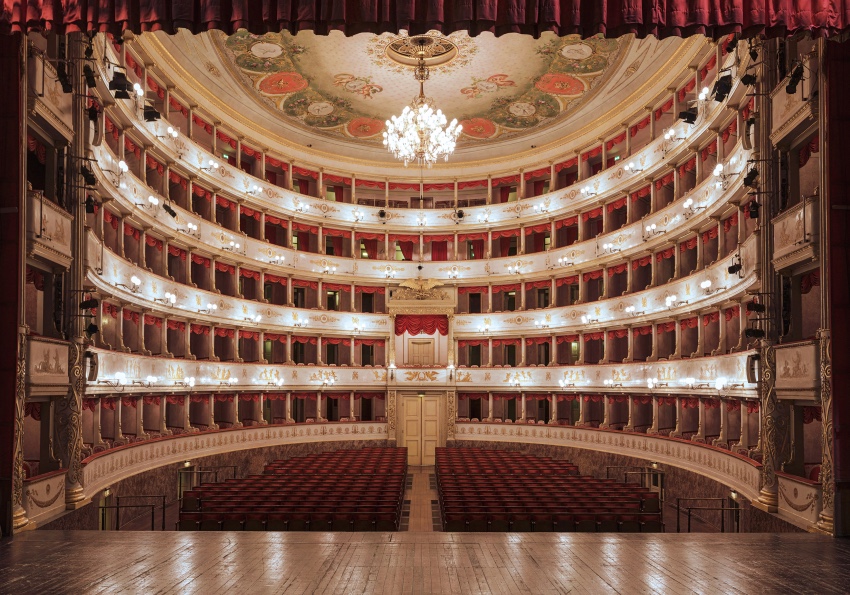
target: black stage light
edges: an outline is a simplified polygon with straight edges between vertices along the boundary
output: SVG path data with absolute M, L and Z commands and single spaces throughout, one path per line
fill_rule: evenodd
M 729 41 L 725 48 L 726 53 L 731 53 L 736 50 L 738 42 L 738 38 L 733 38 L 733 39 Z
M 87 165 L 81 165 L 80 172 L 86 185 L 91 186 L 95 185 L 97 183 L 97 179 L 91 170 Z
M 803 76 L 804 70 L 802 63 L 799 63 L 794 69 L 791 74 L 788 82 L 786 86 L 786 94 L 795 94 L 797 91 L 797 87 Z
M 95 213 L 97 209 L 97 204 L 94 199 L 91 195 L 87 195 L 84 202 L 85 208 L 86 213 Z
M 155 108 L 151 106 L 145 105 L 143 109 L 143 114 L 145 122 L 152 122 L 157 121 L 161 118 L 161 114 Z
M 748 204 L 748 212 L 751 219 L 758 219 L 759 215 L 760 203 L 753 201 Z
M 765 336 L 765 332 L 763 330 L 754 328 L 746 328 L 745 331 L 745 336 L 749 338 L 762 338 Z
M 462 210 L 458 210 L 457 212 L 456 210 L 456 215 L 457 219 L 463 219 L 464 217 L 464 211 Z
M 56 68 L 57 74 L 57 78 L 61 86 L 64 93 L 73 93 L 73 87 L 64 62 L 58 62 Z
M 88 115 L 88 119 L 92 122 L 97 122 L 99 114 L 98 106 L 92 105 L 87 110 Z
M 133 90 L 133 86 L 127 78 L 125 73 L 120 71 L 114 71 L 113 77 L 108 86 L 109 91 L 115 91 L 114 97 L 117 99 L 130 99 L 130 95 L 129 92 Z
M 88 299 L 80 302 L 79 306 L 81 310 L 88 310 L 92 309 L 97 308 L 99 304 L 99 300 L 92 298 Z
M 739 273 L 742 269 L 742 264 L 740 263 L 736 263 L 734 264 L 729 266 L 727 270 L 728 270 L 729 274 L 735 274 Z
M 755 181 L 758 177 L 759 173 L 757 168 L 753 167 L 746 175 L 743 181 L 743 184 L 748 187 L 752 188 L 756 187 Z
M 163 203 L 163 210 L 169 215 L 173 218 L 177 218 L 177 214 L 176 212 L 169 204 L 165 203 L 164 205 Z
M 726 99 L 731 91 L 733 83 L 732 75 L 724 75 L 717 80 L 713 86 L 712 95 L 716 101 L 721 102 Z
M 85 331 L 89 338 L 95 334 L 99 332 L 99 328 L 96 324 L 92 323 L 89 323 L 86 328 Z
M 752 61 L 756 61 L 758 58 L 758 50 L 752 47 L 749 51 L 749 55 Z
M 378 211 L 378 214 L 379 218 L 385 218 L 387 215 L 386 211 L 383 209 L 382 209 Z
M 92 88 L 96 87 L 96 81 L 95 74 L 93 70 L 90 65 L 86 64 L 83 68 L 83 72 L 85 80 L 87 87 Z
M 748 306 L 748 311 L 751 312 L 762 313 L 766 311 L 766 306 L 763 304 L 755 302 L 751 302 Z
M 741 79 L 741 83 L 746 86 L 751 86 L 756 84 L 757 80 L 756 75 L 752 74 L 745 74 Z
M 683 120 L 686 124 L 694 124 L 696 120 L 698 114 L 695 108 L 690 109 L 679 113 L 679 119 Z

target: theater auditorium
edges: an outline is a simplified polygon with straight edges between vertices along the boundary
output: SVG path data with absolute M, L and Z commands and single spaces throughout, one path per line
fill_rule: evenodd
M 0 283 L 0 435 L 0 592 L 497 593 L 843 592 L 850 567 L 849 399 L 838 388 L 850 385 L 848 212 L 845 130 L 850 134 L 848 11 L 839 0 L 691 2 L 429 2 L 116 0 L 112 2 L 4 0 L 0 20 L 0 155 Z

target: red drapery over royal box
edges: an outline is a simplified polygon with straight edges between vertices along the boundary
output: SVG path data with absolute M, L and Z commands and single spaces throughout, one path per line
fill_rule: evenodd
M 442 335 L 448 335 L 448 317 L 445 315 L 438 315 L 434 314 L 426 315 L 416 315 L 400 314 L 395 316 L 395 335 L 401 335 L 406 332 L 412 335 L 427 334 L 429 335 L 438 332 Z

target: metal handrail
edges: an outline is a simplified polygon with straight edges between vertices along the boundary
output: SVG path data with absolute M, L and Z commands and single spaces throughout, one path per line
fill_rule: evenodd
M 155 510 L 158 505 L 152 504 L 145 504 L 129 505 L 125 504 L 122 508 L 149 508 L 151 515 L 151 530 L 155 531 Z M 120 505 L 100 505 L 99 507 L 101 515 L 101 524 L 102 530 L 108 530 L 104 528 L 106 523 L 105 516 L 105 510 L 112 509 L 120 510 Z M 118 514 L 116 514 L 115 531 L 120 530 L 120 527 Z
M 161 530 L 165 531 L 166 495 L 126 495 L 124 496 L 116 496 L 116 504 L 118 508 L 116 515 L 116 527 L 120 527 L 120 523 L 119 519 L 120 517 L 121 499 L 154 498 L 161 499 L 161 504 L 159 505 L 162 511 L 162 517 Z M 125 507 L 129 507 L 131 505 L 125 505 Z
M 677 533 L 680 532 L 680 523 L 682 506 L 681 505 L 682 502 L 720 502 L 725 503 L 727 498 L 719 497 L 705 497 L 701 498 L 697 497 L 680 497 L 676 499 L 677 523 Z M 693 507 L 686 507 L 686 510 L 710 510 L 714 509 L 721 510 L 718 508 Z M 688 512 L 688 532 L 690 532 L 690 512 Z M 725 515 L 721 515 L 721 525 L 723 528 Z M 738 510 L 740 509 L 730 508 L 732 510 Z
M 686 507 L 688 520 L 687 528 L 687 532 L 691 533 L 691 510 L 715 510 L 723 512 L 728 511 L 736 511 L 735 520 L 735 533 L 740 532 L 740 523 L 738 515 L 740 508 L 732 507 L 724 507 Z M 721 533 L 725 533 L 725 514 L 721 514 Z M 680 532 L 678 519 L 680 515 L 677 514 L 677 532 Z

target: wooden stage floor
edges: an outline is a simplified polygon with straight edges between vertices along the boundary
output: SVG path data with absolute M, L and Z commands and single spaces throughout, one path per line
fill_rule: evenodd
M 197 593 L 205 595 L 224 593 L 678 593 L 848 593 L 850 572 L 850 542 L 811 534 L 658 534 L 454 533 L 424 532 L 370 533 L 136 532 L 85 532 L 33 531 L 0 542 L 0 593 L 20 595 L 32 593 Z

